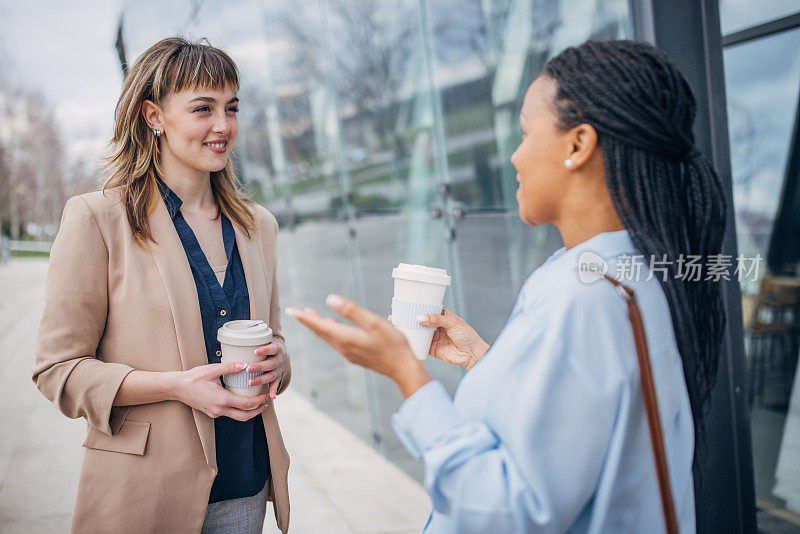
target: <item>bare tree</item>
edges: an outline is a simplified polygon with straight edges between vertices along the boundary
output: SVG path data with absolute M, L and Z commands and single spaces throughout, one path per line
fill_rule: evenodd
M 5 233 L 10 222 L 9 214 L 10 206 L 10 171 L 9 167 L 7 150 L 0 142 L 0 234 Z
M 391 146 L 390 140 L 395 121 L 394 105 L 409 73 L 408 64 L 415 38 L 419 29 L 415 22 L 418 18 L 414 2 L 402 1 L 389 4 L 379 0 L 326 0 L 324 14 L 317 10 L 288 11 L 284 14 L 283 25 L 295 53 L 290 64 L 307 79 L 321 84 L 327 76 L 332 76 L 340 104 L 340 114 L 349 116 L 364 115 L 376 136 L 384 146 Z M 325 53 L 330 55 L 334 72 L 326 72 Z M 331 42 L 325 42 L 322 23 L 327 24 Z
M 35 234 L 41 235 L 40 231 L 58 224 L 66 197 L 63 178 L 63 167 L 64 155 L 53 111 L 41 95 L 13 83 L 9 72 L 10 68 L 7 59 L 0 58 L 0 220 L 2 227 L 9 228 L 13 240 L 23 237 L 30 222 L 38 229 Z

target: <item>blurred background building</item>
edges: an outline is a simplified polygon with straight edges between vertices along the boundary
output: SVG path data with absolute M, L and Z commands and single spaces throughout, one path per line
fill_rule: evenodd
M 712 157 L 730 191 L 735 224 L 729 226 L 726 253 L 765 257 L 758 280 L 726 284 L 729 327 L 708 429 L 703 488 L 698 495 L 698 530 L 712 532 L 746 532 L 754 530 L 754 503 L 759 508 L 759 527 L 768 533 L 800 527 L 800 280 L 800 164 L 798 104 L 800 97 L 800 6 L 796 0 L 571 0 L 275 0 L 122 1 L 107 20 L 107 47 L 118 57 L 116 98 L 124 69 L 147 47 L 170 34 L 202 38 L 230 53 L 241 70 L 240 135 L 233 152 L 238 171 L 252 198 L 268 207 L 280 220 L 279 267 L 282 305 L 319 307 L 329 292 L 344 294 L 378 313 L 389 314 L 392 290 L 391 269 L 402 261 L 446 268 L 454 277 L 445 304 L 464 317 L 489 342 L 497 336 L 527 275 L 562 243 L 553 227 L 528 228 L 517 219 L 515 173 L 508 160 L 519 141 L 518 114 L 525 90 L 551 56 L 584 40 L 630 38 L 656 42 L 680 63 L 699 95 L 698 146 Z M 110 135 L 110 109 L 102 117 L 107 123 L 83 137 L 59 135 L 48 103 L 4 75 L 0 65 L 0 221 L 20 254 L 22 240 L 47 240 L 53 237 L 66 196 L 95 187 L 101 177 L 87 162 L 100 153 L 98 131 Z M 293 321 L 284 321 L 294 360 L 293 387 L 419 481 L 423 468 L 400 447 L 388 420 L 402 400 L 394 385 L 381 377 L 351 366 Z M 453 392 L 463 372 L 429 358 L 427 368 Z

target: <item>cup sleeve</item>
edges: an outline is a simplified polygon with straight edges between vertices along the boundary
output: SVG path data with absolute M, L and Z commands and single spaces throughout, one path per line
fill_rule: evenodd
M 437 315 L 441 314 L 443 307 L 441 304 L 437 305 L 409 301 L 393 298 L 392 301 L 392 325 L 421 330 L 434 330 L 436 328 L 420 325 L 416 318 L 420 315 Z

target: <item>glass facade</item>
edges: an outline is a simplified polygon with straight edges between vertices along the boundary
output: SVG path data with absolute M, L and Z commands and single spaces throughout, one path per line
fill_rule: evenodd
M 798 99 L 800 95 L 800 27 L 754 38 L 725 48 L 724 63 L 728 110 L 734 202 L 739 253 L 749 257 L 760 255 L 763 259 L 758 282 L 742 282 L 741 289 L 751 423 L 755 487 L 758 506 L 800 526 L 800 379 L 797 364 L 800 347 L 800 258 L 795 250 L 800 217 L 795 199 L 798 192 L 797 168 L 789 163 L 798 156 Z M 778 17 L 800 13 L 797 2 L 763 2 L 756 6 L 752 2 L 722 1 L 720 5 L 723 30 L 737 31 Z
M 203 37 L 232 54 L 242 73 L 240 134 L 233 156 L 253 199 L 267 206 L 280 220 L 279 267 L 283 306 L 314 307 L 326 314 L 323 298 L 331 291 L 345 295 L 379 313 L 389 314 L 392 290 L 391 269 L 401 261 L 446 268 L 454 278 L 444 303 L 466 318 L 489 342 L 498 336 L 524 278 L 562 243 L 552 227 L 527 228 L 516 215 L 514 170 L 508 161 L 519 140 L 517 116 L 525 90 L 547 59 L 567 46 L 593 38 L 634 38 L 634 7 L 647 3 L 623 0 L 315 0 L 305 3 L 258 0 L 161 2 L 128 0 L 122 4 L 123 35 L 129 61 L 166 34 Z M 800 341 L 800 261 L 796 235 L 800 230 L 800 157 L 798 123 L 800 88 L 800 30 L 796 27 L 727 46 L 724 56 L 738 253 L 763 258 L 759 281 L 742 281 L 741 288 L 756 489 L 760 506 L 797 523 L 800 512 L 800 376 L 796 367 Z M 293 354 L 293 388 L 419 480 L 422 467 L 401 448 L 388 424 L 402 397 L 387 379 L 352 366 L 291 319 L 283 326 Z M 795 0 L 719 0 L 723 36 L 800 12 Z M 453 392 L 463 373 L 429 358 L 427 368 Z
M 376 312 L 389 314 L 392 292 L 391 269 L 401 261 L 445 268 L 454 278 L 444 303 L 466 318 L 489 342 L 499 333 L 525 277 L 562 243 L 552 227 L 530 228 L 519 222 L 515 198 L 515 173 L 508 160 L 519 141 L 518 115 L 525 90 L 549 57 L 566 47 L 593 38 L 633 38 L 630 10 L 626 0 L 539 1 L 523 0 L 322 0 L 306 3 L 241 1 L 172 3 L 129 1 L 123 7 L 123 33 L 130 60 L 162 36 L 179 33 L 203 37 L 232 54 L 242 73 L 240 134 L 235 151 L 239 172 L 256 200 L 266 205 L 280 220 L 279 265 L 282 305 L 314 307 L 324 312 L 323 300 L 330 291 L 346 295 Z M 403 450 L 390 428 L 390 417 L 402 400 L 395 386 L 382 377 L 350 365 L 293 320 L 285 319 L 285 332 L 293 354 L 293 388 L 421 481 L 422 467 Z M 453 393 L 463 372 L 430 358 L 425 365 Z
M 719 0 L 720 14 L 720 22 L 722 34 L 726 35 L 796 13 L 798 9 L 797 0 L 762 0 L 756 3 L 752 0 Z

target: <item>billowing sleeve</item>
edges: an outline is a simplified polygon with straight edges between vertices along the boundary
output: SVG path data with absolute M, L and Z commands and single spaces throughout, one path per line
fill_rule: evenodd
M 507 360 L 497 373 L 485 368 L 469 386 L 470 395 L 489 405 L 488 418 L 476 419 L 455 404 L 440 382 L 432 381 L 408 398 L 393 417 L 393 427 L 409 453 L 424 460 L 425 484 L 435 511 L 446 516 L 456 533 L 563 532 L 574 524 L 593 496 L 608 449 L 612 446 L 616 411 L 626 388 L 614 364 L 618 351 L 632 350 L 632 339 L 615 339 L 621 320 L 623 328 L 628 318 L 619 306 L 607 307 L 609 293 L 595 292 L 604 295 L 537 317 L 548 324 L 532 324 L 528 313 L 516 315 L 486 357 Z
M 60 228 L 51 250 L 46 284 L 44 309 L 38 332 L 32 378 L 37 387 L 62 413 L 71 418 L 84 417 L 90 425 L 109 435 L 114 434 L 110 421 L 113 401 L 124 378 L 134 368 L 120 363 L 106 363 L 97 358 L 96 352 L 105 328 L 108 308 L 108 252 L 98 226 L 88 204 L 80 197 L 73 197 L 67 203 L 64 209 Z

